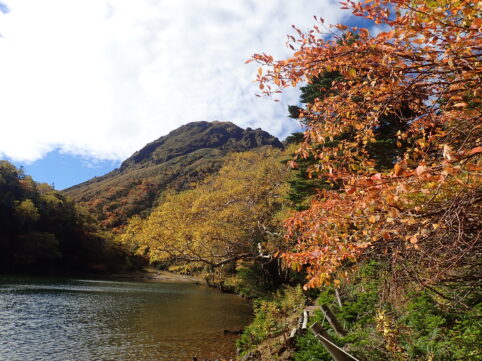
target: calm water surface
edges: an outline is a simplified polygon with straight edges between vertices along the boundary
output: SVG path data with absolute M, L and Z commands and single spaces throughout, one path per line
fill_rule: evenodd
M 95 280 L 0 277 L 0 361 L 111 360 L 151 360 L 162 361 L 191 360 L 195 354 L 200 358 L 230 357 L 234 355 L 234 337 L 223 335 L 223 329 L 240 329 L 249 321 L 250 307 L 238 296 L 222 294 L 206 287 L 188 284 L 104 281 Z

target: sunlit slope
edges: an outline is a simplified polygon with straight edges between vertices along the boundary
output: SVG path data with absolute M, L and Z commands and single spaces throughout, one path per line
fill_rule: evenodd
M 187 124 L 148 144 L 122 163 L 119 168 L 101 177 L 97 177 L 65 190 L 65 193 L 94 212 L 106 227 L 115 228 L 123 225 L 128 218 L 135 214 L 147 213 L 163 191 L 169 189 L 180 190 L 189 188 L 192 184 L 217 171 L 222 164 L 223 158 L 227 153 L 243 151 L 265 146 L 271 146 L 277 148 L 284 147 L 279 140 L 261 129 L 243 129 L 230 122 L 208 122 L 202 121 Z

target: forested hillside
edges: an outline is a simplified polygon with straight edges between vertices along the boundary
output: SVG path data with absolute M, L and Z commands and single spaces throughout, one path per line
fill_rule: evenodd
M 151 208 L 162 192 L 168 189 L 178 191 L 188 189 L 208 175 L 217 172 L 223 163 L 223 157 L 230 152 L 238 152 L 265 146 L 269 146 L 280 149 L 284 147 L 279 140 L 261 129 L 243 129 L 229 122 L 208 122 L 202 121 L 187 124 L 150 143 L 123 162 L 119 168 L 105 175 L 70 188 L 63 192 L 94 213 L 105 228 L 114 229 L 124 225 L 128 219 L 134 215 L 145 215 L 149 213 Z
M 108 233 L 100 231 L 97 221 L 84 210 L 76 205 L 73 201 L 47 184 L 36 183 L 32 178 L 6 161 L 0 161 L 0 272 L 16 273 L 47 272 L 75 272 L 115 270 L 125 266 L 126 254 L 111 241 Z

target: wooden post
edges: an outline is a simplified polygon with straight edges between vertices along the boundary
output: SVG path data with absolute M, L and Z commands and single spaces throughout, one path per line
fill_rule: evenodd
M 297 328 L 293 328 L 290 333 L 289 338 L 290 339 L 294 338 L 298 330 Z
M 333 329 L 338 335 L 343 337 L 347 335 L 347 332 L 339 322 L 336 317 L 328 306 L 324 304 L 320 306 L 322 311 L 324 314 L 329 323 Z
M 334 341 L 324 328 L 318 323 L 314 323 L 310 328 L 313 333 L 318 340 L 322 343 L 325 348 L 333 358 L 336 361 L 361 361 L 356 358 L 352 356 L 342 349 L 335 344 Z
M 338 304 L 340 308 L 343 307 L 343 306 L 339 292 L 337 288 L 335 288 L 335 293 Z
M 303 319 L 301 328 L 302 330 L 306 330 L 307 329 L 308 321 L 308 313 L 305 309 L 303 312 Z

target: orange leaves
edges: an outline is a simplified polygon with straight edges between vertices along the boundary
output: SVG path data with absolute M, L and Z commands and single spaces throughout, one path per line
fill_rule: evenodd
M 472 173 L 480 171 L 480 74 L 482 70 L 479 53 L 482 34 L 479 29 L 482 25 L 476 4 L 470 0 L 447 2 L 443 11 L 424 0 L 369 0 L 360 2 L 348 1 L 341 4 L 358 16 L 363 16 L 385 26 L 387 30 L 371 37 L 367 30 L 341 25 L 333 26 L 333 38 L 327 41 L 321 36 L 319 27 L 305 33 L 296 28 L 299 38 L 290 38 L 291 43 L 298 46 L 290 58 L 278 62 L 265 55 L 255 55 L 255 60 L 270 69 L 257 75 L 259 83 L 294 87 L 302 82 L 312 85 L 312 79 L 334 71 L 340 75 L 311 99 L 299 117 L 307 127 L 304 144 L 298 154 L 304 157 L 311 156 L 318 161 L 309 171 L 328 180 L 333 188 L 323 190 L 307 211 L 294 214 L 286 223 L 288 239 L 296 245 L 296 251 L 283 256 L 308 268 L 310 286 L 317 286 L 348 259 L 360 257 L 376 241 L 408 243 L 414 250 L 422 244 L 427 231 L 417 230 L 428 209 L 445 197 L 450 199 L 454 195 L 453 187 L 462 190 L 481 183 Z
M 378 173 L 370 177 L 370 179 L 376 181 L 380 181 L 382 180 L 382 176 L 381 173 Z
M 482 27 L 482 18 L 478 17 L 480 18 L 474 18 L 472 22 L 471 27 L 474 28 L 478 29 L 478 28 Z
M 411 236 L 409 239 L 409 242 L 412 244 L 416 244 L 418 241 L 417 235 L 413 235 L 415 236 Z
M 466 152 L 466 155 L 470 156 L 475 155 L 482 152 L 482 146 L 477 146 L 479 147 L 475 147 Z
M 402 176 L 407 168 L 407 161 L 405 160 L 403 160 L 395 164 L 394 169 L 394 175 L 398 177 L 398 176 Z
M 422 165 L 420 165 L 416 168 L 415 173 L 418 177 L 419 177 L 423 175 L 424 174 L 429 172 L 429 169 L 426 167 Z

